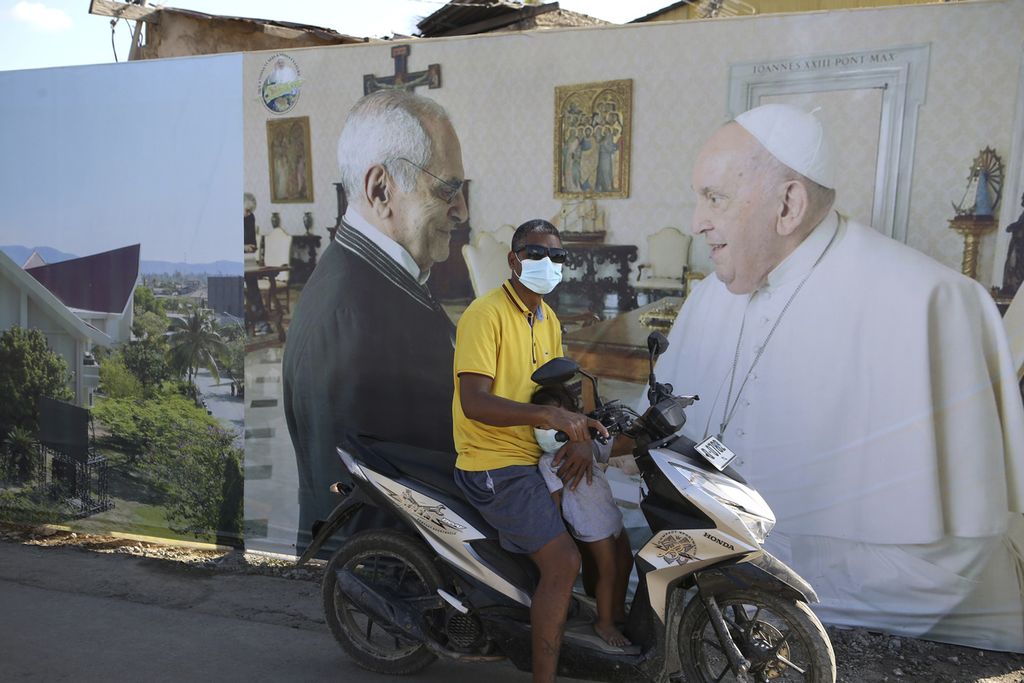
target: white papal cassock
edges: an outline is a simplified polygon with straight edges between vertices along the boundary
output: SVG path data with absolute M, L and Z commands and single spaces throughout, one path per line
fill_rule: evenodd
M 1024 414 L 1001 320 L 990 296 L 979 284 L 874 230 L 831 213 L 752 295 L 734 295 L 713 275 L 694 287 L 671 331 L 669 352 L 658 362 L 659 380 L 672 382 L 678 393 L 698 393 L 702 399 L 689 410 L 685 434 L 695 439 L 719 432 L 742 320 L 747 319 L 736 365 L 734 397 L 754 358 L 791 295 L 835 234 L 835 240 L 783 317 L 749 378 L 722 439 L 738 456 L 733 466 L 768 500 L 779 520 L 765 547 L 811 582 L 822 601 L 815 608 L 824 621 L 987 648 L 1024 651 Z

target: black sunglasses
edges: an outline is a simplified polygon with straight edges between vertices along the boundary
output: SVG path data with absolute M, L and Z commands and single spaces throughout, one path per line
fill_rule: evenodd
M 567 260 L 569 253 L 566 249 L 557 247 L 547 247 L 540 245 L 532 244 L 528 244 L 519 249 L 516 253 L 524 253 L 526 258 L 530 260 L 540 260 L 548 256 L 552 263 L 561 264 Z

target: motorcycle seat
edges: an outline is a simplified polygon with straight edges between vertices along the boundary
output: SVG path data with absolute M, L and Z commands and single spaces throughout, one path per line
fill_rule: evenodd
M 356 460 L 370 468 L 387 475 L 386 467 L 382 470 L 380 461 L 407 477 L 424 483 L 433 488 L 459 499 L 464 497 L 453 479 L 456 457 L 454 453 L 430 450 L 404 444 L 380 441 L 369 436 L 360 436 L 350 440 L 360 447 L 352 454 Z

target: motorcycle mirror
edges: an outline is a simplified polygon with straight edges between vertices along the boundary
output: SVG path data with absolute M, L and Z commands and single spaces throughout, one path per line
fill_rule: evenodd
M 654 330 L 648 337 L 647 342 L 648 350 L 652 357 L 657 357 L 664 353 L 669 348 L 669 342 L 663 333 Z
M 549 361 L 536 370 L 531 376 L 532 381 L 537 384 L 543 386 L 551 386 L 565 383 L 572 379 L 580 369 L 579 364 L 569 358 L 559 357 Z

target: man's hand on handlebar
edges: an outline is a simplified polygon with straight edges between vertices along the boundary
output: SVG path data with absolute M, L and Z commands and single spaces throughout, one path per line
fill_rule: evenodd
M 557 474 L 564 486 L 574 491 L 585 476 L 588 485 L 592 482 L 593 455 L 592 444 L 588 441 L 575 441 L 567 444 L 561 448 L 552 460 L 552 467 L 557 468 Z
M 567 436 L 569 441 L 577 442 L 588 441 L 593 437 L 591 430 L 606 438 L 609 436 L 607 429 L 599 422 L 582 414 L 570 411 L 554 406 L 548 406 L 545 413 L 546 417 L 544 424 L 538 426 L 548 429 L 554 429 L 562 432 Z

